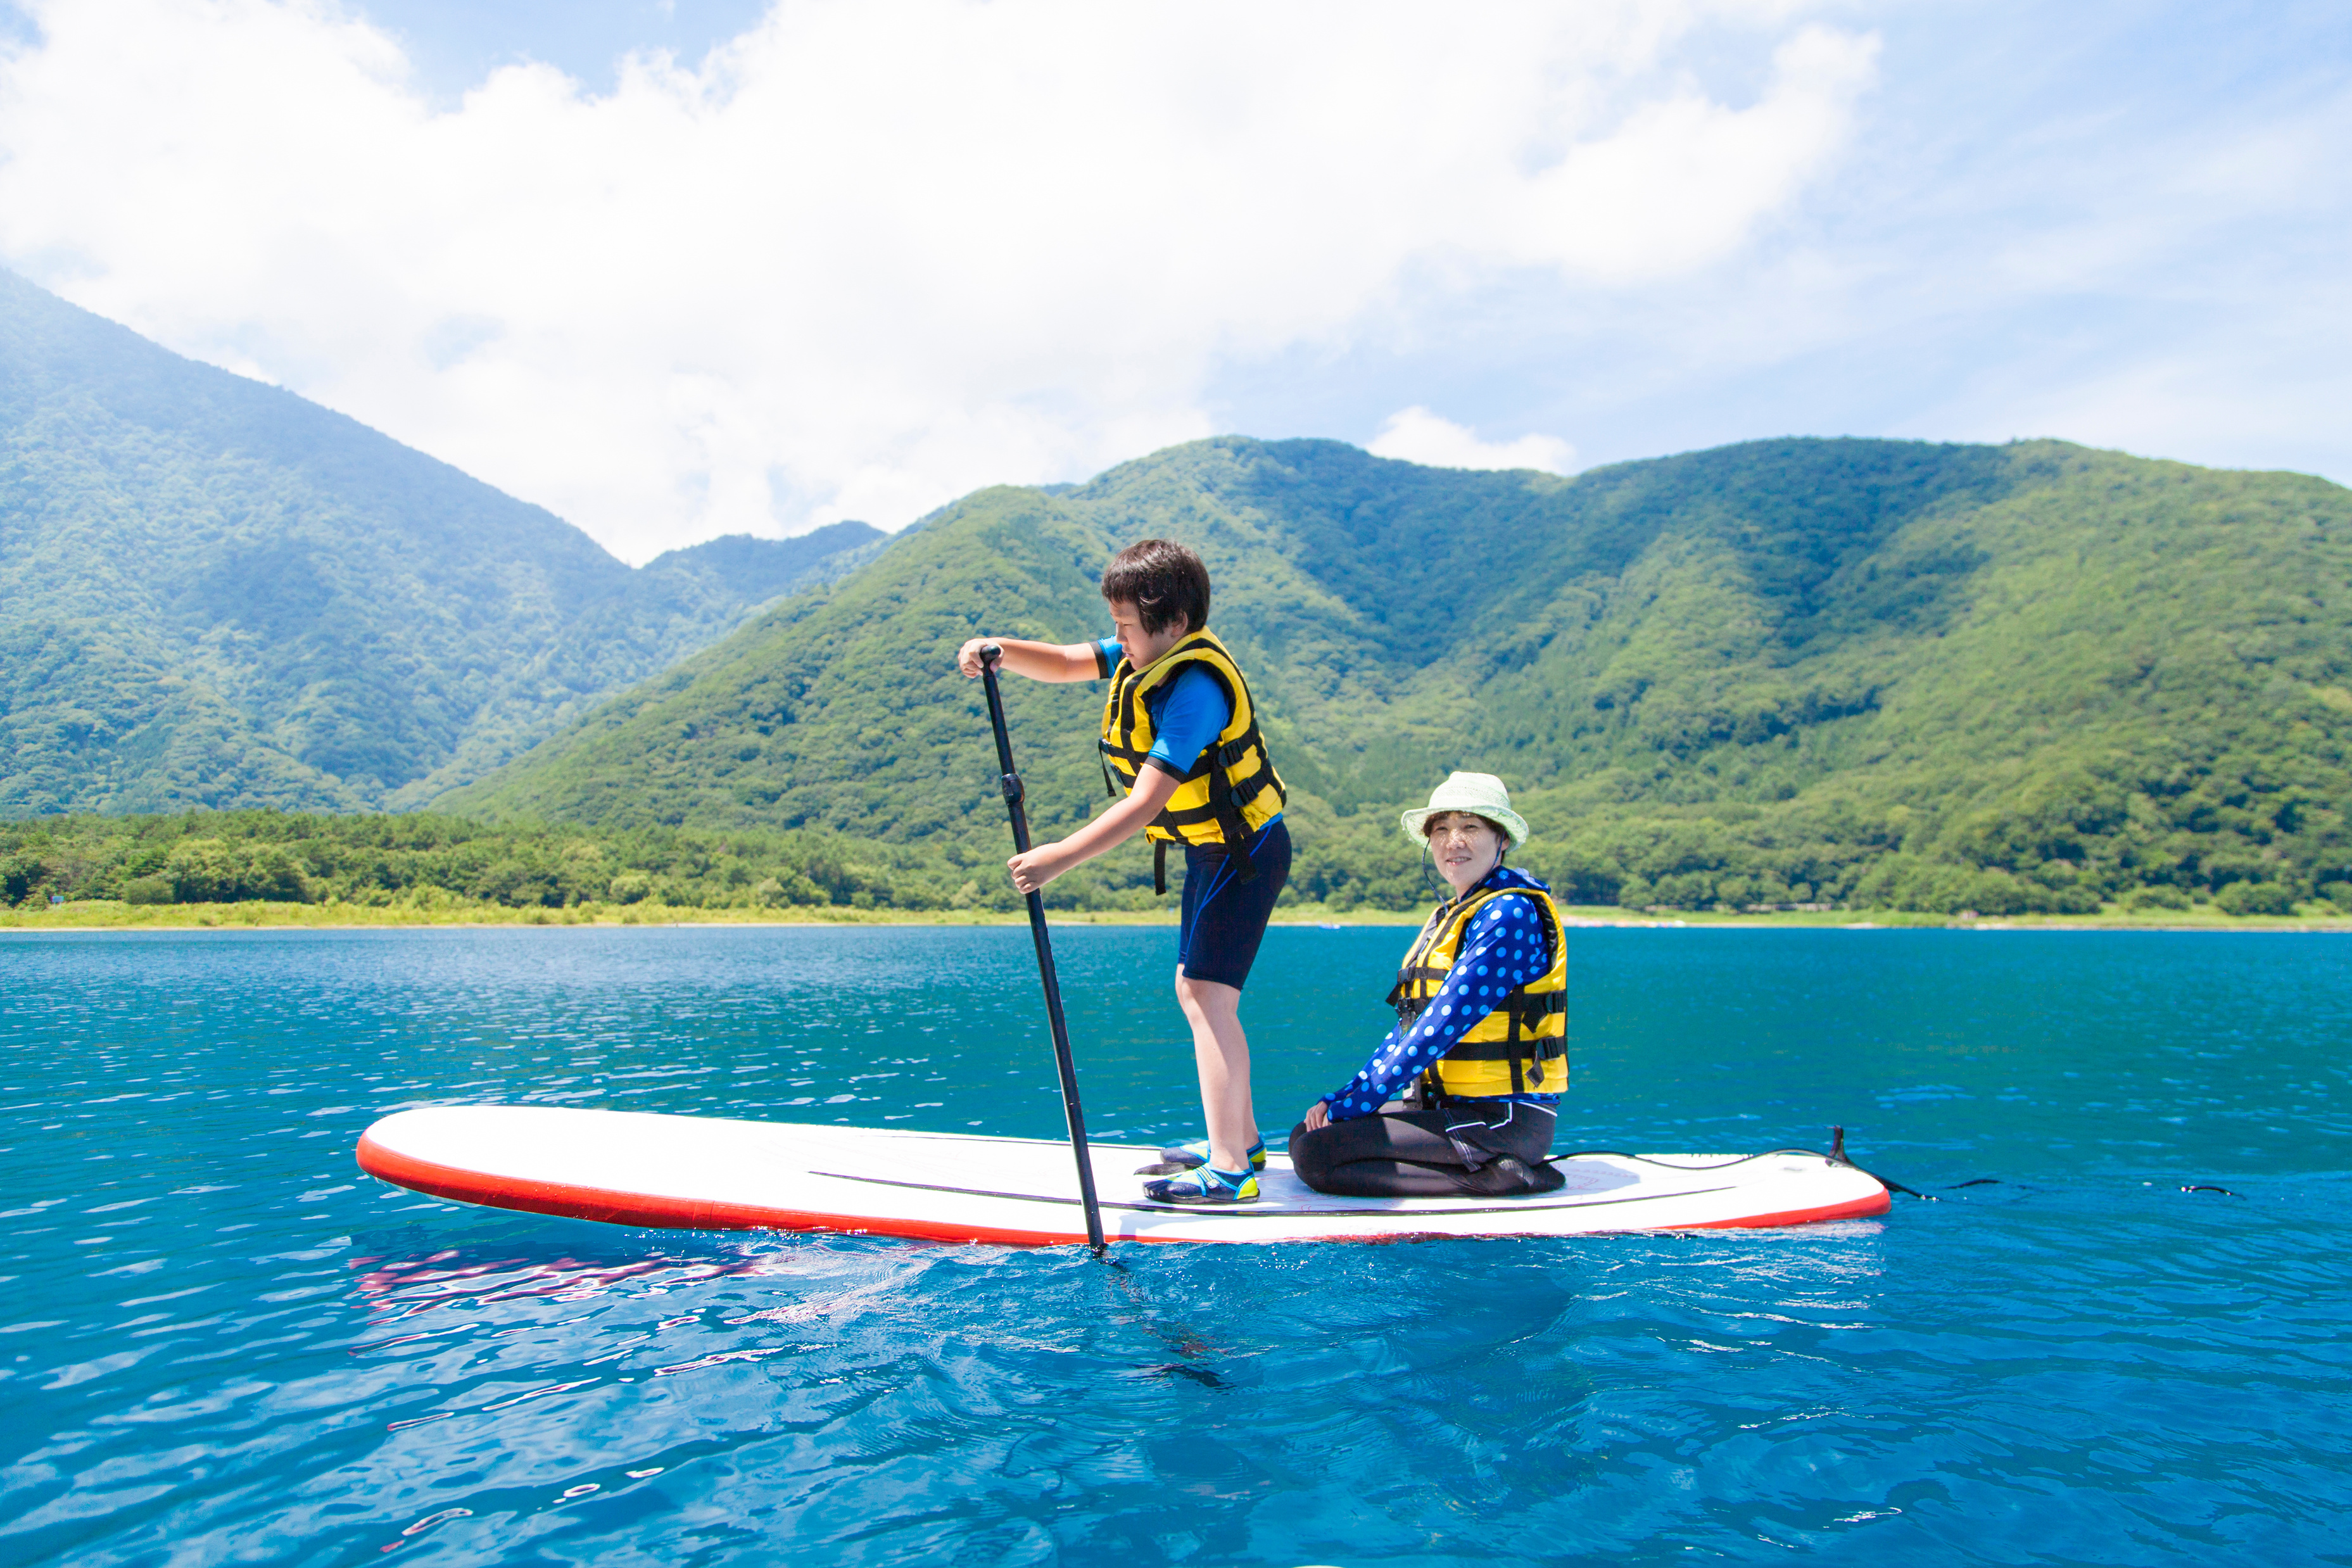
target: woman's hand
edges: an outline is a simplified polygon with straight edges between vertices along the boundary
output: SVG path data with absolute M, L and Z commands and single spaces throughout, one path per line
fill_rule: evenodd
M 1007 863 L 1015 889 L 1024 895 L 1039 891 L 1068 868 L 1071 863 L 1065 854 L 1065 841 L 1035 847 L 1010 858 Z
M 1328 1124 L 1328 1107 L 1326 1101 L 1319 1100 L 1311 1105 L 1302 1118 L 1303 1126 L 1309 1131 L 1318 1131 Z

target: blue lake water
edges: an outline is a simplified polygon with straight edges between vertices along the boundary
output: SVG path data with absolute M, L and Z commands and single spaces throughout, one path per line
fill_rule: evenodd
M 1778 1232 L 1525 1242 L 1125 1249 L 1125 1273 L 1073 1254 L 786 1236 L 641 1231 L 463 1208 L 373 1183 L 351 1152 L 375 1115 L 419 1104 L 498 1100 L 1055 1136 L 1061 1118 L 1024 930 L 652 930 L 51 935 L 0 939 L 0 1563 L 600 1563 L 1465 1564 L 1497 1563 L 2351 1563 L 2352 938 L 2297 935 L 1638 931 L 1572 932 L 1573 1089 L 1562 1146 L 1677 1151 L 1820 1146 L 1836 1121 L 1863 1164 L 1936 1195 L 1876 1220 Z M 1096 1135 L 1144 1142 L 1196 1131 L 1189 1052 L 1167 989 L 1172 932 L 1081 927 L 1056 936 Z M 1278 1131 L 1375 1042 L 1402 931 L 1276 929 L 1246 1002 L 1263 1123 Z

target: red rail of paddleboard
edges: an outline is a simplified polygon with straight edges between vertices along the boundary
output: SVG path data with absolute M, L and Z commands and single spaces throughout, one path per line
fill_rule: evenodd
M 846 1216 L 708 1200 L 670 1197 L 486 1173 L 426 1161 L 392 1150 L 363 1135 L 357 1149 L 358 1164 L 373 1176 L 412 1190 L 470 1204 L 626 1226 L 714 1230 L 765 1229 L 884 1235 L 917 1239 L 1032 1247 L 1084 1244 L 1084 1233 L 943 1224 L 909 1216 Z M 1667 1228 L 1765 1228 L 1878 1215 L 1889 1210 L 1892 1194 L 1883 1188 L 1876 1194 L 1839 1204 Z M 1331 1237 L 1328 1240 L 1386 1241 L 1413 1238 L 1407 1232 L 1381 1235 Z M 1197 1238 L 1146 1236 L 1121 1239 L 1173 1241 Z
M 914 1218 L 829 1215 L 757 1205 L 631 1193 L 492 1174 L 443 1165 L 390 1150 L 363 1135 L 358 1147 L 358 1163 L 371 1174 L 404 1187 L 467 1203 L 623 1225 L 698 1229 L 768 1229 L 878 1234 L 921 1239 L 985 1242 L 1018 1246 L 1044 1246 L 1087 1242 L 1083 1232 L 1063 1233 L 939 1224 Z

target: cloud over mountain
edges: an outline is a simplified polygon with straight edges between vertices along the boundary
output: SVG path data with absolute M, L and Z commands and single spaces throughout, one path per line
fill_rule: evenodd
M 599 95 L 545 65 L 500 68 L 453 107 L 436 108 L 388 33 L 311 0 L 34 0 L 37 37 L 0 59 L 0 254 L 75 300 L 183 351 L 297 389 L 573 520 L 628 559 L 727 531 L 791 532 L 848 515 L 896 525 L 984 482 L 1070 478 L 1213 428 L 1204 393 L 1222 363 L 1332 350 L 1409 291 L 1464 289 L 1522 272 L 1608 287 L 1717 263 L 1835 163 L 1876 67 L 1870 35 L 1801 20 L 1782 5 L 1524 4 L 1448 10 L 1377 4 L 1092 5 L 1038 0 L 789 1 L 698 64 L 639 56 Z

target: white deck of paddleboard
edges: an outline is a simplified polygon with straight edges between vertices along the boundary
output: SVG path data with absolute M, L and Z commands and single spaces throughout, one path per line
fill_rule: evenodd
M 359 1145 L 361 1165 L 387 1182 L 464 1202 L 637 1226 L 818 1230 L 1043 1246 L 1085 1240 L 1075 1163 L 1066 1143 L 1023 1139 L 541 1107 L 472 1106 L 402 1110 L 374 1122 Z M 1090 1150 L 1104 1228 L 1111 1239 L 1257 1242 L 1453 1237 L 1556 1236 L 1626 1231 L 1790 1225 L 1884 1212 L 1888 1193 L 1867 1173 L 1817 1154 L 1580 1156 L 1558 1162 L 1568 1184 L 1557 1193 L 1509 1198 L 1371 1199 L 1327 1196 L 1306 1188 L 1278 1154 L 1260 1176 L 1261 1201 L 1234 1207 L 1180 1207 L 1147 1202 L 1137 1168 L 1158 1159 L 1156 1149 L 1097 1144 Z

